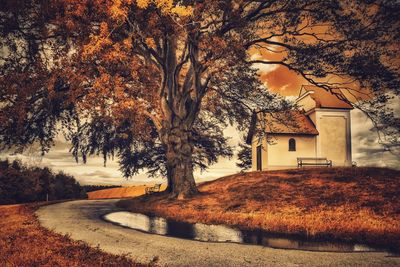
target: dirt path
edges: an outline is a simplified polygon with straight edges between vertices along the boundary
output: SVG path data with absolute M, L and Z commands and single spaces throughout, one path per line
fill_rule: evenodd
M 45 227 L 63 234 L 70 234 L 71 239 L 82 240 L 93 246 L 98 246 L 106 252 L 118 254 L 127 254 L 139 262 L 148 263 L 156 257 L 159 259 L 158 264 L 172 266 L 400 266 L 400 257 L 392 257 L 386 253 L 334 253 L 273 249 L 260 246 L 225 243 L 208 243 L 148 234 L 114 225 L 101 220 L 101 215 L 121 210 L 114 205 L 118 200 L 113 200 L 84 200 L 61 203 L 40 208 L 37 212 L 40 223 Z

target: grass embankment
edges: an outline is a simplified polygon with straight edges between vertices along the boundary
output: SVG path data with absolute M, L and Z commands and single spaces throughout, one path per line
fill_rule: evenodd
M 186 222 L 201 222 L 209 224 L 222 224 L 235 225 L 250 229 L 263 229 L 273 233 L 322 239 L 354 241 L 373 245 L 389 247 L 398 251 L 400 247 L 400 171 L 377 168 L 319 168 L 281 171 L 255 172 L 234 175 L 225 177 L 199 186 L 200 194 L 188 200 L 176 200 L 170 199 L 164 194 L 140 197 L 133 199 L 120 201 L 119 205 L 132 211 L 145 213 Z
M 73 241 L 66 236 L 59 235 L 47 230 L 40 226 L 33 212 L 38 208 L 38 205 L 30 204 L 28 205 L 18 205 L 0 206 L 0 212 L 1 216 L 0 225 L 0 265 L 3 266 L 142 266 L 123 256 L 119 256 L 108 254 L 96 248 L 92 248 L 82 242 Z
M 103 199 L 120 198 L 124 198 L 140 196 L 145 194 L 145 188 L 151 186 L 153 186 L 153 184 L 149 185 L 143 185 L 127 187 L 122 187 L 107 189 L 99 190 L 87 193 L 88 197 L 88 199 Z M 164 183 L 161 187 L 161 191 L 165 190 L 166 186 Z

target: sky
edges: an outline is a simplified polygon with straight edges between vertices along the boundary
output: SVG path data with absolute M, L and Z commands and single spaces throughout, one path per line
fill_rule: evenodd
M 42 157 L 36 148 L 32 148 L 23 154 L 11 155 L 7 153 L 0 154 L 0 158 L 4 158 L 8 157 L 10 159 L 19 158 L 29 165 L 47 166 L 51 168 L 55 171 L 63 171 L 74 176 L 81 184 L 114 185 L 134 185 L 158 182 L 165 182 L 164 178 L 149 178 L 144 172 L 129 179 L 124 179 L 119 169 L 117 160 L 108 160 L 105 167 L 103 158 L 98 156 L 89 158 L 85 165 L 81 162 L 77 163 L 69 151 L 69 145 L 59 136 L 50 152 Z M 351 110 L 352 151 L 353 161 L 356 161 L 358 166 L 377 166 L 395 168 L 400 169 L 400 158 L 389 151 L 386 151 L 379 143 L 378 135 L 372 131 L 372 124 L 362 112 L 358 110 Z M 293 99 L 298 96 L 299 90 L 302 84 L 306 84 L 304 80 L 296 74 L 281 66 L 272 66 L 256 66 L 259 70 L 260 78 L 266 87 L 272 91 Z M 236 154 L 232 159 L 220 158 L 217 164 L 210 167 L 208 171 L 202 173 L 195 171 L 195 178 L 197 182 L 212 180 L 227 175 L 236 173 L 240 171 L 236 166 Z M 230 126 L 223 132 L 230 137 L 230 145 L 237 146 L 240 139 L 240 134 L 234 127 Z M 396 102 L 395 110 L 400 111 L 400 103 Z

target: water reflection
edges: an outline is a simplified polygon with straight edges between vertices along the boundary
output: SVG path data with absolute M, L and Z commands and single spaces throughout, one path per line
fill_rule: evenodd
M 174 221 L 158 217 L 148 216 L 142 214 L 127 212 L 114 212 L 104 216 L 105 220 L 130 228 L 150 233 L 209 242 L 230 242 L 260 245 L 275 248 L 292 249 L 316 251 L 357 252 L 378 251 L 365 245 L 335 242 L 329 242 L 313 241 L 290 238 L 275 237 L 263 231 L 256 231 L 242 230 L 222 225 L 208 225 L 200 223 L 193 224 Z
M 220 225 L 208 225 L 199 223 L 193 224 L 195 235 L 194 239 L 199 241 L 220 242 L 228 242 L 243 243 L 243 236 L 241 231 L 226 226 Z

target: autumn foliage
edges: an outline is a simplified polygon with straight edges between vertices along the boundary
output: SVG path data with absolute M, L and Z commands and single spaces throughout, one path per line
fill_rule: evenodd
M 193 175 L 193 168 L 204 169 L 217 161 L 219 156 L 230 157 L 234 153 L 222 131 L 230 123 L 243 132 L 248 128 L 252 112 L 257 109 L 267 113 L 292 109 L 294 105 L 268 91 L 258 78 L 257 66 L 281 66 L 303 77 L 307 82 L 334 93 L 340 90 L 346 91 L 347 101 L 364 110 L 375 123 L 375 127 L 388 136 L 388 149 L 398 147 L 398 121 L 388 103 L 399 94 L 398 41 L 400 27 L 398 17 L 399 4 L 394 1 L 361 2 L 352 0 L 344 1 L 268 1 L 220 0 L 216 1 L 130 0 L 6 0 L 0 11 L 1 56 L 0 87 L 0 149 L 23 148 L 36 142 L 40 144 L 44 154 L 50 149 L 57 134 L 63 133 L 72 145 L 71 151 L 75 158 L 86 161 L 87 156 L 101 154 L 106 160 L 117 155 L 125 177 L 130 177 L 145 169 L 152 175 L 165 175 L 168 181 L 168 190 L 174 197 L 186 197 L 197 193 Z

